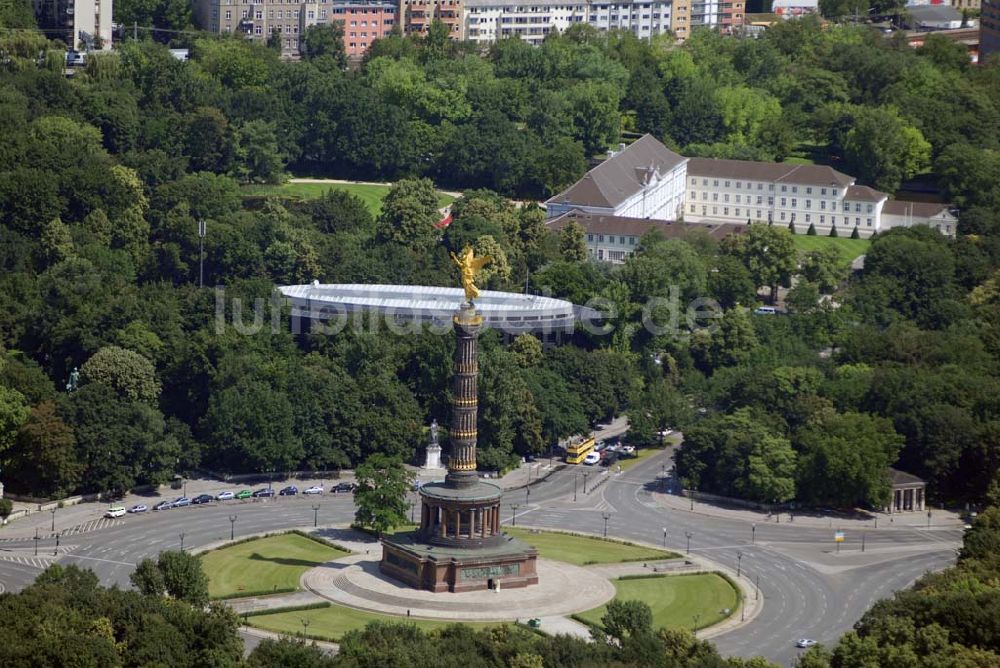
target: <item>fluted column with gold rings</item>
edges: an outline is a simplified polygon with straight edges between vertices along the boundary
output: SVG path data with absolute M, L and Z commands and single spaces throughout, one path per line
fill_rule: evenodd
M 450 448 L 447 481 L 450 485 L 461 487 L 473 486 L 478 480 L 476 472 L 477 465 L 476 457 L 478 405 L 478 339 L 482 326 L 482 321 L 473 304 L 465 303 L 453 319 L 457 340 L 454 361 L 454 372 L 452 384 L 452 417 L 449 432 Z

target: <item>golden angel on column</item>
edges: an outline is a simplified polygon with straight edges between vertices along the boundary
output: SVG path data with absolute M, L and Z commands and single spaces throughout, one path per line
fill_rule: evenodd
M 467 245 L 462 251 L 460 255 L 456 255 L 453 251 L 450 255 L 453 261 L 459 268 L 461 272 L 461 280 L 467 301 L 471 303 L 473 299 L 479 296 L 479 291 L 474 283 L 475 275 L 480 269 L 491 261 L 491 256 L 485 256 L 475 257 L 473 249 Z

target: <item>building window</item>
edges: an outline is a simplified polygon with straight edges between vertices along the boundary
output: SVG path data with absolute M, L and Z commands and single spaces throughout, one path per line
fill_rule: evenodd
M 629 245 L 635 246 L 636 242 L 636 237 L 630 235 L 629 240 Z M 692 206 L 692 213 L 694 210 L 694 206 Z
M 757 205 L 761 205 L 763 200 L 763 197 L 760 195 L 758 195 L 756 199 L 756 203 Z
M 604 235 L 602 234 L 600 234 L 598 238 L 599 243 L 600 242 L 604 242 Z
M 725 195 L 724 193 L 724 201 L 728 203 L 730 200 L 730 196 L 727 192 Z
M 787 203 L 787 199 L 783 197 L 782 197 L 780 201 L 781 206 L 784 207 L 785 207 Z
M 794 213 L 795 212 L 791 213 L 791 222 L 795 222 L 796 218 L 796 214 Z
M 849 203 L 845 201 L 843 204 L 843 211 L 848 212 L 850 211 L 850 207 Z
M 855 211 L 856 213 L 860 213 L 861 211 L 861 204 L 859 203 L 855 203 Z
M 757 183 L 757 190 L 762 190 L 763 188 L 763 183 Z
M 812 195 L 812 187 L 806 187 L 806 194 Z
M 820 215 L 819 220 L 819 221 L 821 225 L 825 224 L 825 215 Z
M 716 192 L 714 193 L 712 193 L 712 201 L 718 201 L 718 193 Z
M 820 203 L 820 209 L 822 210 L 826 210 L 826 202 L 825 200 L 821 200 Z
M 741 183 L 740 181 L 736 181 L 735 185 L 736 189 L 741 189 Z
M 702 185 L 704 186 L 708 186 L 708 179 L 702 179 Z
M 805 214 L 805 222 L 807 223 L 811 222 L 811 218 L 810 214 Z
M 785 212 L 781 212 L 780 215 L 780 220 L 784 221 L 786 219 L 786 215 Z
M 729 207 L 724 207 L 723 211 L 723 215 L 728 216 L 729 216 Z
M 759 210 L 756 210 L 756 217 L 758 220 L 761 219 L 761 210 L 757 209 Z
M 872 227 L 872 220 L 871 218 L 867 218 L 867 225 L 868 227 Z
M 695 204 L 691 204 L 690 207 L 690 212 L 695 214 L 696 208 Z
M 871 214 L 873 211 L 873 206 L 872 204 L 868 204 L 867 207 L 867 213 Z
M 707 206 L 703 205 L 701 208 L 701 215 L 703 216 L 707 215 Z
M 226 20 L 230 20 L 231 18 L 231 10 L 227 10 L 226 12 L 225 10 L 225 18 Z
M 713 181 L 713 187 L 718 187 L 719 183 L 720 182 L 716 179 L 714 180 Z
M 713 205 L 712 210 L 713 215 L 717 215 L 718 211 L 718 207 L 714 206 Z
M 781 192 L 787 192 L 787 187 L 786 185 L 782 185 L 781 188 Z
M 697 178 L 692 178 L 691 181 L 692 185 L 697 185 Z
M 737 217 L 741 216 L 740 215 L 740 208 L 736 208 L 734 212 L 734 215 Z
M 811 200 L 806 200 L 805 204 L 805 208 L 807 209 L 811 209 Z
M 860 226 L 861 219 L 859 218 L 861 217 L 856 217 L 855 220 L 855 224 L 856 226 Z M 847 220 L 844 221 L 847 222 Z
M 827 193 L 827 189 L 825 188 L 821 188 L 821 195 L 825 196 Z
M 797 206 L 797 200 L 796 198 L 792 198 L 791 200 L 791 204 L 792 208 L 796 208 Z
M 592 234 L 588 234 L 587 237 L 587 241 L 589 242 L 593 242 L 594 238 L 594 235 Z
M 838 189 L 835 188 L 831 190 L 831 193 L 833 197 L 837 197 L 838 195 Z
M 708 194 L 705 190 L 701 194 L 701 198 L 703 201 L 707 200 Z
M 792 188 L 792 192 L 793 194 L 797 194 L 797 186 L 793 186 Z

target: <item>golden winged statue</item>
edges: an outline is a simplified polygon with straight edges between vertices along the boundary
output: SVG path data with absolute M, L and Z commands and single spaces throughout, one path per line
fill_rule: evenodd
M 450 255 L 453 261 L 459 268 L 461 272 L 461 280 L 467 301 L 471 303 L 474 298 L 478 297 L 480 293 L 474 282 L 476 273 L 492 260 L 490 256 L 483 256 L 475 257 L 473 249 L 469 246 L 465 246 L 460 255 L 456 255 L 453 251 Z

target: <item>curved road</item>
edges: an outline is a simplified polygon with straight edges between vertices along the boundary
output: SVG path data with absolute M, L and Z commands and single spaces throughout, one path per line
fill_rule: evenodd
M 607 513 L 608 535 L 660 545 L 666 528 L 668 548 L 684 553 L 689 531 L 691 551 L 736 570 L 739 552 L 743 553 L 739 566 L 743 576 L 757 582 L 765 603 L 762 612 L 748 624 L 711 639 L 724 654 L 745 656 L 762 655 L 785 666 L 793 664 L 798 651 L 792 645 L 797 637 L 810 637 L 829 644 L 854 624 L 874 601 L 906 586 L 926 571 L 944 568 L 953 562 L 961 531 L 923 531 L 899 528 L 867 531 L 867 554 L 831 555 L 831 530 L 800 525 L 757 523 L 754 543 L 748 522 L 664 508 L 654 496 L 657 477 L 669 452 L 653 456 L 621 475 L 588 468 L 588 494 L 583 494 L 581 469 L 568 467 L 525 489 L 511 490 L 504 495 L 504 523 L 509 524 L 515 512 L 519 524 L 602 534 Z M 0 538 L 0 589 L 17 590 L 29 583 L 49 562 L 73 563 L 93 569 L 104 583 L 125 585 L 136 561 L 166 549 L 191 548 L 239 536 L 313 524 L 313 504 L 319 504 L 318 523 L 322 526 L 348 523 L 354 515 L 351 495 L 343 494 L 318 498 L 290 497 L 197 506 L 111 520 L 98 520 L 101 509 L 95 506 L 92 518 L 61 538 L 58 556 L 53 556 L 55 541 L 46 531 L 38 542 L 38 557 L 33 539 Z

